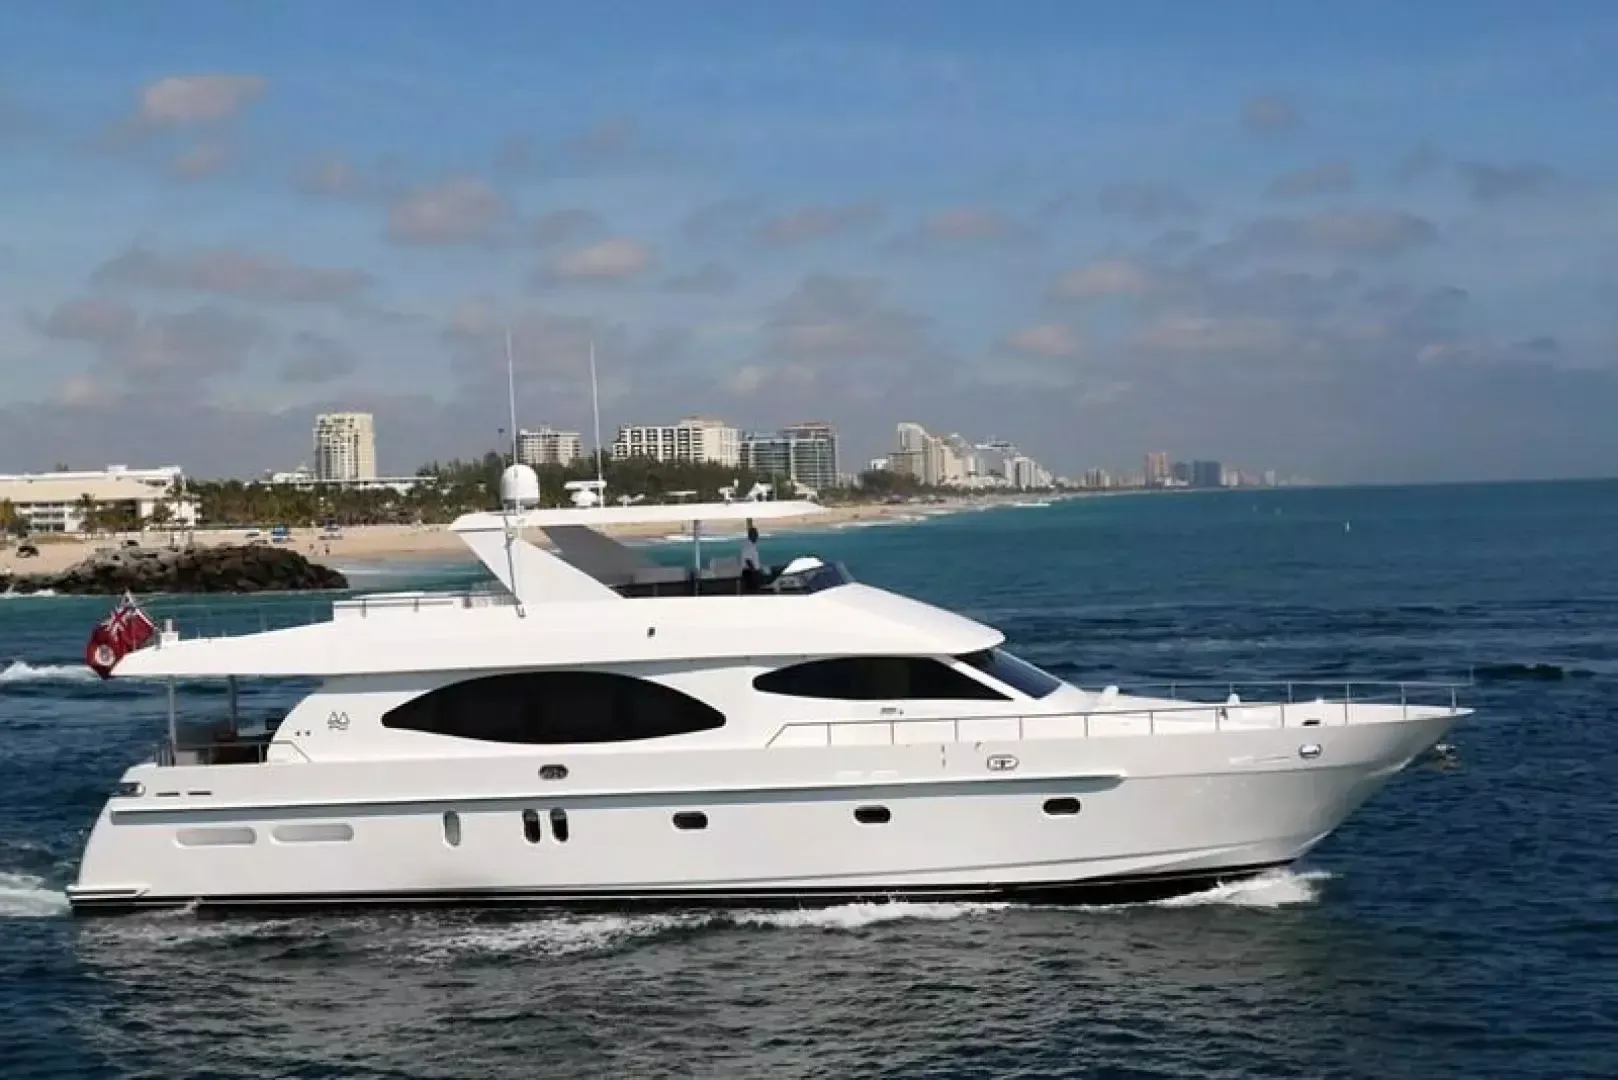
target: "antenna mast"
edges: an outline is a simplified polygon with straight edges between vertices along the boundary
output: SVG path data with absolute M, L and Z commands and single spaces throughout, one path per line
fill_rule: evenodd
M 603 506 L 605 505 L 605 487 L 602 454 L 600 415 L 594 340 L 590 340 L 589 355 L 594 423 L 595 451 L 599 497 Z
M 513 342 L 511 330 L 508 325 L 505 334 L 505 349 L 508 372 L 508 401 L 510 413 L 510 434 L 512 446 L 512 465 L 518 464 L 518 454 L 519 440 L 517 426 L 517 413 L 515 395 Z
M 516 613 L 520 619 L 527 616 L 518 584 L 518 574 L 515 545 L 520 542 L 520 530 L 514 525 L 511 514 L 514 508 L 521 514 L 522 507 L 509 504 L 502 490 L 501 499 L 509 580 L 511 584 L 511 591 L 516 601 Z M 517 473 L 519 441 L 517 429 L 514 372 L 514 356 L 511 330 L 508 324 L 505 333 L 505 348 L 508 373 L 508 400 L 510 415 L 512 450 L 512 473 Z M 501 482 L 503 490 L 506 479 L 503 474 Z

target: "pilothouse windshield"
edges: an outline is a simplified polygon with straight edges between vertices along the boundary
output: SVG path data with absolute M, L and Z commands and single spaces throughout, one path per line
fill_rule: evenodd
M 957 658 L 1033 699 L 1043 699 L 1064 685 L 1061 680 L 1002 649 L 996 648 L 962 655 Z

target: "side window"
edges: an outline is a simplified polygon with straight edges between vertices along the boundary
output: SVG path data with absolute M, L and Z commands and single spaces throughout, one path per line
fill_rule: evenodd
M 963 655 L 956 658 L 967 664 L 1010 686 L 1031 698 L 1037 699 L 1044 698 L 1062 686 L 1062 681 L 1039 668 L 1014 656 L 1002 649 L 997 648 Z
M 789 696 L 845 700 L 1009 700 L 1006 695 L 935 660 L 912 657 L 851 657 L 811 661 L 756 676 L 753 685 L 759 691 Z
M 506 674 L 482 677 L 448 685 L 419 696 L 385 713 L 381 721 L 384 727 L 492 742 L 539 745 L 629 741 L 670 736 L 720 728 L 725 716 L 704 703 L 658 683 L 610 673 L 557 671 Z

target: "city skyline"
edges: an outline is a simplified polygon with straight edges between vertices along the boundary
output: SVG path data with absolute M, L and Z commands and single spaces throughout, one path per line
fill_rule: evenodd
M 383 473 L 472 452 L 508 423 L 504 339 L 513 332 L 520 423 L 593 433 L 589 349 L 596 348 L 603 429 L 708 413 L 769 433 L 812 415 L 833 421 L 848 462 L 883 454 L 904 415 L 938 430 L 999 433 L 1058 474 L 1138 474 L 1152 449 L 1340 482 L 1586 476 L 1618 473 L 1618 315 L 1613 300 L 1618 150 L 1599 138 L 1618 80 L 1605 58 L 1618 43 L 1618 9 L 1589 3 L 1434 2 L 1413 10 L 1230 7 L 827 3 L 776 18 L 742 7 L 690 15 L 621 0 L 582 9 L 492 1 L 469 14 L 402 0 L 381 27 L 363 11 L 288 4 L 257 12 L 168 1 L 102 13 L 18 0 L 15 32 L 1 41 L 0 133 L 11 222 L 0 261 L 0 469 L 125 460 L 201 462 L 223 475 L 251 476 L 305 456 L 309 416 L 360 407 L 375 414 Z

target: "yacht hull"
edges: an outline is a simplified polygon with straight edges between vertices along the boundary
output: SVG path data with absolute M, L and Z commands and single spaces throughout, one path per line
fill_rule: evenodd
M 182 767 L 137 766 L 124 777 L 143 794 L 111 799 L 92 832 L 77 884 L 67 891 L 75 912 L 94 915 L 196 904 L 199 911 L 275 911 L 372 906 L 491 906 L 611 908 L 798 906 L 896 900 L 1115 903 L 1156 900 L 1197 891 L 1287 865 L 1310 851 L 1392 775 L 1443 736 L 1453 715 L 1314 728 L 988 742 L 597 755 L 536 752 L 488 759 Z M 562 763 L 570 770 L 560 782 L 538 780 L 540 767 Z

